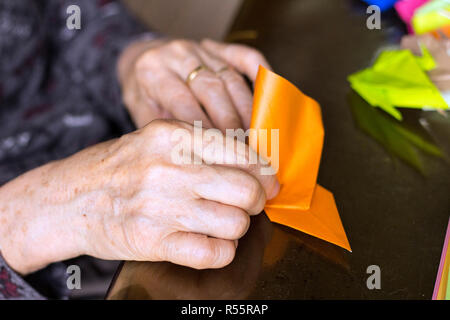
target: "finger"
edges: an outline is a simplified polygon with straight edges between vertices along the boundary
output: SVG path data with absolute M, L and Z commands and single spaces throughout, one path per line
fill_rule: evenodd
M 193 201 L 191 208 L 187 210 L 189 214 L 180 218 L 179 222 L 190 232 L 204 234 L 216 238 L 231 240 L 236 240 L 241 238 L 248 230 L 250 223 L 250 217 L 245 211 L 237 207 L 203 199 L 198 199 Z
M 266 200 L 266 194 L 265 189 L 260 181 L 248 172 L 238 169 L 225 166 L 206 166 L 201 170 L 202 174 L 193 185 L 192 190 L 197 196 L 205 199 L 240 208 L 246 211 L 251 215 L 259 214 L 263 210 Z M 268 179 L 264 179 L 263 183 L 267 184 Z
M 237 110 L 240 116 L 245 129 L 249 129 L 250 125 L 252 110 L 252 94 L 250 89 L 243 77 L 230 66 L 220 58 L 200 48 L 198 52 L 200 56 L 210 69 L 214 71 L 218 77 L 222 79 L 235 107 Z
M 197 269 L 217 268 L 221 268 L 229 264 L 234 258 L 236 249 L 234 241 L 221 239 L 211 238 L 205 235 L 193 233 L 177 232 L 166 236 L 160 247 L 160 255 L 163 260 Z
M 211 122 L 190 90 L 182 80 L 175 74 L 168 71 L 155 70 L 149 74 L 150 72 L 143 73 L 140 77 L 141 84 L 149 94 L 150 96 L 155 97 L 159 105 L 170 112 L 175 118 L 191 123 L 194 121 L 202 121 L 205 126 L 210 127 L 212 126 Z
M 204 68 L 198 72 L 195 78 L 189 81 L 189 87 L 194 95 L 203 106 L 214 124 L 224 132 L 227 128 L 238 128 L 242 127 L 241 119 L 221 79 L 217 77 L 214 73 Z M 194 45 L 190 44 L 175 42 L 171 52 L 168 54 L 173 56 L 166 57 L 165 60 L 169 67 L 183 79 L 187 79 L 190 73 L 198 67 L 205 64 L 197 53 Z
M 240 116 L 245 129 L 249 129 L 252 115 L 252 108 L 253 100 L 252 93 L 250 89 L 245 81 L 241 75 L 235 71 L 231 69 L 227 69 L 222 71 L 219 75 L 225 83 L 227 89 L 231 97 L 233 102 L 237 109 Z
M 220 173 L 218 168 L 224 168 L 239 169 L 249 174 L 258 180 L 263 187 L 267 199 L 272 199 L 278 194 L 280 187 L 274 172 L 267 163 L 261 160 L 254 150 L 245 143 L 245 133 L 242 129 L 230 130 L 225 136 L 219 129 L 204 129 L 185 124 L 185 128 L 191 136 L 188 143 L 184 148 L 189 148 L 182 153 L 188 153 L 195 161 L 200 160 L 198 164 L 205 163 L 202 165 L 194 165 L 190 167 L 193 171 L 194 175 L 192 177 L 193 185 L 200 183 L 196 177 L 212 177 Z M 212 184 L 210 189 L 215 190 Z
M 191 89 L 202 104 L 213 122 L 216 126 L 218 128 L 224 132 L 228 129 L 242 128 L 243 126 L 240 116 L 225 86 L 224 82 L 211 71 L 205 71 L 200 73 L 194 80 L 190 82 L 190 87 Z
M 233 131 L 235 136 L 231 135 L 229 131 L 226 136 L 220 136 L 219 132 L 214 132 L 212 128 L 208 130 L 203 130 L 202 139 L 202 148 L 194 148 L 195 155 L 200 158 L 208 164 L 217 164 L 222 166 L 238 168 L 248 173 L 257 179 L 264 188 L 267 199 L 272 199 L 278 194 L 280 187 L 275 174 L 267 174 L 268 163 L 263 163 L 254 150 L 247 145 L 244 138 L 239 136 L 245 135 L 242 129 L 240 135 L 238 131 Z
M 260 64 L 266 68 L 271 69 L 270 65 L 262 54 L 257 50 L 244 45 L 236 44 L 229 44 L 221 43 L 208 39 L 206 39 L 201 42 L 202 47 L 221 58 L 241 72 L 245 74 L 253 81 L 255 81 L 259 66 Z

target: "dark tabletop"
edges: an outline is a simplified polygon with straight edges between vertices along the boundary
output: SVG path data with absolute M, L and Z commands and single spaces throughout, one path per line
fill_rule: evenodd
M 405 29 L 393 12 L 383 13 L 381 30 L 367 30 L 365 7 L 360 1 L 310 0 L 251 0 L 245 2 L 230 33 L 230 38 L 255 37 L 241 42 L 255 46 L 265 54 L 276 72 L 288 79 L 304 92 L 314 98 L 321 104 L 326 135 L 318 182 L 334 193 L 342 221 L 353 249 L 352 253 L 313 237 L 269 222 L 264 214 L 254 219 L 247 235 L 240 241 L 236 258 L 232 264 L 223 269 L 198 271 L 168 263 L 125 263 L 112 286 L 109 297 L 115 299 L 149 299 L 196 298 L 231 299 L 235 298 L 274 299 L 431 299 L 450 211 L 450 172 L 448 164 L 450 145 L 450 119 L 435 112 L 402 109 L 403 122 L 398 122 L 380 110 L 372 108 L 350 89 L 346 76 L 370 65 L 381 48 L 399 44 Z M 381 273 L 381 289 L 369 290 L 366 284 L 367 268 L 371 265 L 379 266 Z

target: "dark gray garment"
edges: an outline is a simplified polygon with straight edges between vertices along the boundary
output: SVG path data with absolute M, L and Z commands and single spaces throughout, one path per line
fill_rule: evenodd
M 150 34 L 130 16 L 120 2 L 103 0 L 0 0 L 0 186 L 25 172 L 53 160 L 64 158 L 86 147 L 132 131 L 134 127 L 122 103 L 120 90 L 116 75 L 116 62 L 120 52 L 128 44 L 144 33 L 148 36 L 157 35 Z M 42 297 L 8 267 L 0 255 L 0 299 L 33 299 Z M 53 288 L 44 291 L 53 293 L 53 298 L 65 298 L 69 294 L 65 288 L 65 266 L 61 263 L 50 266 L 29 278 L 36 284 L 46 283 Z M 66 23 L 68 16 L 67 7 L 75 4 L 81 8 L 81 30 L 68 30 Z

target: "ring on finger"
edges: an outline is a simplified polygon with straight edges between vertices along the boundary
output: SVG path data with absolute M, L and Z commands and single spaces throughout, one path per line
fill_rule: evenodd
M 189 73 L 186 79 L 186 83 L 189 85 L 198 75 L 202 70 L 209 70 L 209 68 L 204 65 L 200 65 L 197 67 Z

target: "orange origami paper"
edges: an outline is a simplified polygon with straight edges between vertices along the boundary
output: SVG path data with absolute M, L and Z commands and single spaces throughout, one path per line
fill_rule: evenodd
M 340 219 L 332 193 L 315 183 L 317 178 L 323 144 L 324 133 L 320 107 L 316 101 L 305 95 L 287 80 L 260 66 L 255 84 L 253 110 L 251 125 L 252 129 L 263 129 L 270 133 L 272 129 L 278 129 L 279 139 L 279 168 L 277 175 L 281 188 L 279 195 L 266 203 L 265 210 L 271 221 L 296 229 L 335 244 L 351 251 L 350 246 Z M 253 148 L 261 153 L 258 149 L 258 139 L 251 135 L 250 144 Z M 268 154 L 273 154 L 271 149 Z

